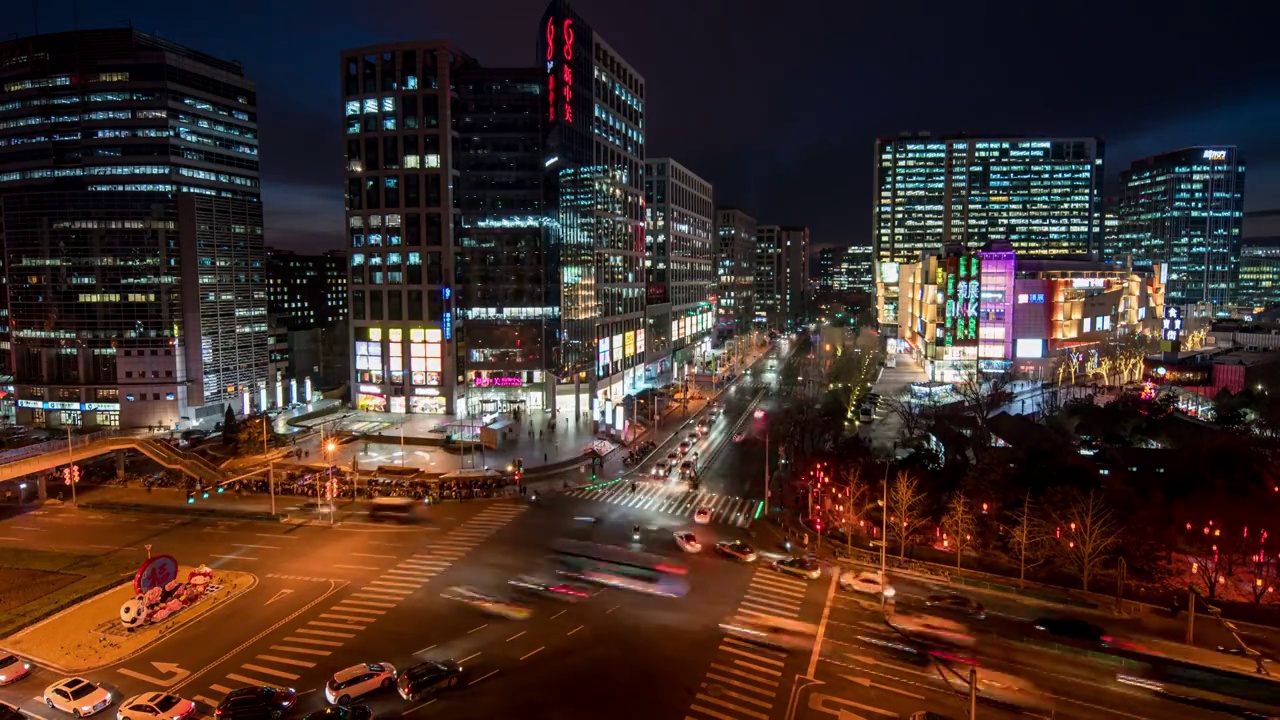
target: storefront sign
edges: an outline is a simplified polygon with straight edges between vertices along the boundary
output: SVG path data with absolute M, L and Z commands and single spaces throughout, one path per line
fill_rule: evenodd
M 443 338 L 446 340 L 451 340 L 453 335 L 452 311 L 445 311 L 442 316 L 442 326 Z
M 120 408 L 119 403 L 83 403 L 56 401 L 44 401 L 19 399 L 16 403 L 18 407 L 24 408 L 50 410 L 119 412 Z
M 374 394 L 382 394 L 382 388 L 378 386 L 372 385 L 360 385 L 358 388 L 359 392 L 363 393 Z
M 523 382 L 522 378 L 516 377 L 483 377 L 477 376 L 474 379 L 474 387 L 523 387 Z
M 147 559 L 141 566 L 134 577 L 134 595 L 141 595 L 154 588 L 162 588 L 169 583 L 176 580 L 178 572 L 178 562 L 170 555 L 158 555 Z
M 1106 279 L 1102 278 L 1076 278 L 1072 280 L 1072 287 L 1075 289 L 1102 288 L 1106 286 Z

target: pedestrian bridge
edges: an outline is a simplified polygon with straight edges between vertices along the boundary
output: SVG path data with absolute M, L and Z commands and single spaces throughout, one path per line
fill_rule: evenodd
M 0 455 L 0 482 L 52 469 L 72 461 L 78 462 L 122 450 L 133 450 L 141 453 L 168 469 L 177 470 L 208 485 L 222 482 L 227 479 L 224 473 L 211 463 L 195 454 L 178 450 L 167 444 L 143 437 L 115 436 L 103 433 L 74 439 L 70 442 L 51 441 L 42 445 L 38 454 L 32 454 L 28 448 L 20 448 L 17 458 Z

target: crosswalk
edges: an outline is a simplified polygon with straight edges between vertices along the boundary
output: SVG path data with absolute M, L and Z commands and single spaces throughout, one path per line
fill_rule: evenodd
M 693 492 L 680 485 L 671 483 L 639 482 L 635 492 L 631 492 L 631 484 L 625 481 L 565 491 L 569 496 L 633 508 L 651 510 L 691 518 L 700 507 L 711 507 L 711 522 L 744 527 L 749 526 L 761 504 L 760 501 L 705 492 Z
M 206 686 L 192 698 L 213 708 L 236 685 L 281 685 L 297 680 L 302 672 L 322 663 L 336 671 L 342 663 L 333 663 L 325 659 L 427 584 L 434 578 L 523 513 L 528 506 L 512 503 L 498 503 L 490 506 L 428 546 L 425 551 L 411 556 L 388 568 L 368 567 L 380 571 L 379 575 L 300 625 L 289 630 L 284 637 L 274 637 L 266 647 L 258 647 L 245 654 L 247 661 L 215 682 Z
M 721 642 L 691 704 L 685 720 L 768 720 L 781 692 L 787 653 L 763 647 L 726 635 Z M 780 617 L 793 620 L 799 617 L 808 586 L 805 581 L 791 578 L 763 568 L 757 568 L 737 611 L 738 617 Z

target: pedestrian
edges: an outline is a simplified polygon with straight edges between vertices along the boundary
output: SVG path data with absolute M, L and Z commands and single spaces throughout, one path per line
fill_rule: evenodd
M 548 463 L 549 461 L 549 454 L 544 452 L 544 464 Z

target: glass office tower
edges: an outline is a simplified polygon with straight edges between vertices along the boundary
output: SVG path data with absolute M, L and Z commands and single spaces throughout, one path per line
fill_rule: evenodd
M 1223 308 L 1237 298 L 1240 261 L 1245 166 L 1236 147 L 1216 146 L 1187 148 L 1135 161 L 1121 176 L 1123 191 L 1120 208 L 1121 224 L 1119 241 L 1122 253 L 1132 255 L 1135 266 L 1163 265 L 1168 271 L 1166 303 L 1173 305 L 1209 303 Z
M 645 80 L 563 0 L 554 0 L 543 15 L 537 29 L 537 64 L 543 69 L 544 185 L 548 216 L 547 241 L 558 257 L 561 312 L 561 330 L 555 410 L 579 415 L 590 410 L 598 423 L 614 424 L 613 406 L 642 385 L 644 372 L 645 274 L 644 174 L 645 146 Z

